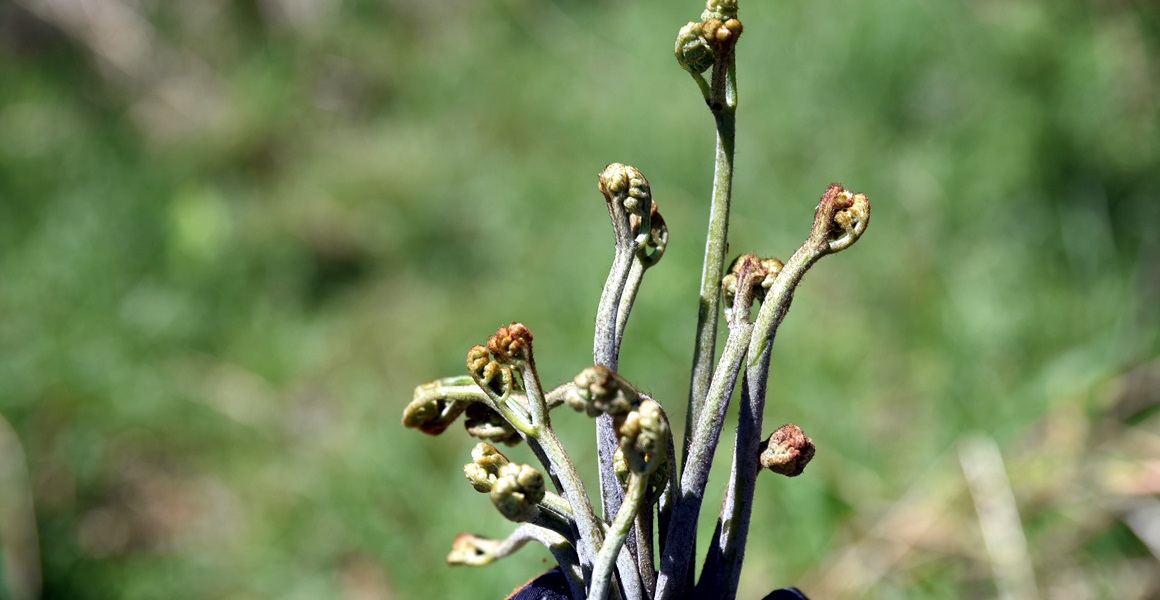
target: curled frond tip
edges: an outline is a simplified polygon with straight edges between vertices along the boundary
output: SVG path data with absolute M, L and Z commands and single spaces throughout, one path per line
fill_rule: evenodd
M 815 218 L 815 227 L 824 228 L 826 252 L 836 253 L 849 247 L 858 240 L 865 230 L 870 217 L 870 205 L 867 197 L 860 193 L 855 194 L 846 190 L 838 183 L 832 183 L 823 195 L 819 204 Z
M 490 496 L 493 503 L 502 515 L 511 521 L 520 522 L 527 521 L 535 511 L 539 503 L 544 497 L 546 491 L 543 475 L 533 467 L 525 464 L 508 463 L 499 468 L 497 476 L 490 490 Z
M 629 469 L 634 472 L 646 474 L 653 472 L 660 464 L 666 448 L 669 431 L 668 423 L 660 404 L 651 399 L 644 399 L 636 409 L 617 419 L 617 429 L 620 436 L 620 446 Z
M 609 414 L 614 416 L 627 414 L 639 405 L 640 399 L 635 389 L 618 375 L 603 365 L 595 365 L 585 369 L 575 376 L 573 380 L 574 387 L 565 394 L 565 402 L 575 410 L 584 412 L 593 417 L 603 414 Z
M 528 328 L 521 323 L 512 322 L 510 326 L 498 328 L 495 334 L 488 338 L 487 348 L 501 363 L 515 363 L 526 362 L 532 354 L 532 335 Z

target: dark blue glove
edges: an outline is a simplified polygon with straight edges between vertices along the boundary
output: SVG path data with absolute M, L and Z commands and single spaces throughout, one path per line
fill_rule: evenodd
M 560 568 L 556 567 L 544 573 L 523 586 L 508 596 L 507 600 L 574 600 L 571 596 L 567 580 Z M 798 588 L 783 588 L 773 591 L 762 600 L 809 600 Z

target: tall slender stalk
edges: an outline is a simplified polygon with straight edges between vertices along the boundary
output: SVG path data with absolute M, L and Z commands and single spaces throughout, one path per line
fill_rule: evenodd
M 726 257 L 734 162 L 736 123 L 736 82 L 732 51 L 720 64 L 728 64 L 725 69 L 714 67 L 711 96 L 707 99 L 716 123 L 716 140 L 714 166 L 714 180 L 699 297 L 697 326 L 687 412 L 687 423 L 696 422 L 709 389 L 714 361 L 720 302 L 719 287 Z M 681 457 L 687 455 L 692 432 L 687 428 Z
M 688 457 L 682 471 L 679 488 L 672 511 L 665 548 L 661 558 L 656 597 L 660 599 L 684 597 L 690 564 L 695 551 L 694 544 L 698 513 L 702 502 L 714 451 L 720 434 L 723 415 L 745 355 L 752 329 L 747 326 L 731 330 L 707 396 L 707 401 L 698 421 L 687 429 L 693 429 Z
M 747 368 L 743 377 L 736 437 L 730 478 L 724 495 L 716 528 L 698 585 L 696 597 L 731 599 L 735 597 L 743 560 L 752 509 L 752 500 L 759 471 L 756 459 L 761 443 L 761 430 L 768 369 L 772 339 L 767 341 L 757 364 Z
M 593 600 L 606 600 L 611 577 L 613 564 L 620 554 L 620 550 L 632 528 L 632 523 L 641 505 L 647 486 L 647 475 L 631 473 L 624 501 L 614 520 L 609 527 L 608 535 L 594 565 L 590 597 Z M 635 570 L 635 564 L 630 566 Z

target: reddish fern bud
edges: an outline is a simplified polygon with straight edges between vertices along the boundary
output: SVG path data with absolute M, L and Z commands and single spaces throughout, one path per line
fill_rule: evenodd
M 815 454 L 815 447 L 812 441 L 796 424 L 785 424 L 776 430 L 768 439 L 760 456 L 760 462 L 762 466 L 776 473 L 791 477 L 796 477 L 802 473 Z

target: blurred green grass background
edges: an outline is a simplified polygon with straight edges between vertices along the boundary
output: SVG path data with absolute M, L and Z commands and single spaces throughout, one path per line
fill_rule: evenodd
M 696 90 L 670 54 L 676 30 L 702 10 L 696 2 L 300 0 L 165 2 L 154 0 L 17 0 L 0 10 L 0 598 L 497 598 L 546 567 L 548 553 L 531 549 L 488 569 L 449 569 L 442 559 L 459 530 L 500 537 L 511 528 L 461 477 L 473 441 L 460 434 L 428 439 L 398 423 L 415 384 L 462 371 L 465 349 L 513 319 L 532 328 L 543 379 L 561 382 L 590 362 L 592 319 L 612 249 L 595 175 L 607 161 L 630 162 L 646 174 L 672 233 L 667 258 L 646 278 L 622 352 L 622 372 L 679 414 L 683 412 L 711 172 L 712 124 Z M 963 438 L 997 442 L 1020 513 L 1039 594 L 1061 598 L 1144 598 L 1159 594 L 1160 390 L 1160 9 L 1150 2 L 1069 0 L 743 2 L 739 70 L 741 102 L 731 249 L 787 257 L 806 235 L 817 198 L 833 179 L 872 198 L 874 221 L 855 249 L 824 261 L 807 277 L 775 345 L 767 423 L 797 422 L 816 440 L 819 455 L 803 478 L 760 481 L 742 594 L 756 599 L 773 587 L 796 584 L 817 597 L 989 598 L 1004 589 L 1001 559 L 986 547 L 963 475 Z M 565 415 L 558 419 L 571 452 L 592 476 L 591 424 Z M 710 531 L 730 449 L 725 435 L 702 522 Z

